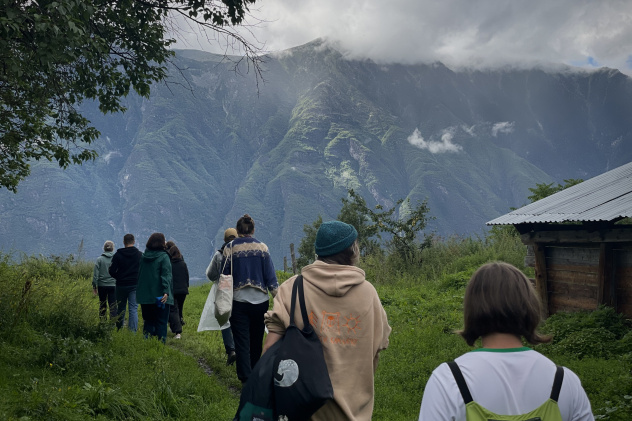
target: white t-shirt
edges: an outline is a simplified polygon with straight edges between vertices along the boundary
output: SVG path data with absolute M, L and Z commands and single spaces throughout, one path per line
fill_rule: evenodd
M 505 415 L 518 415 L 527 413 L 537 408 L 549 399 L 556 370 L 556 364 L 536 351 L 525 347 L 510 349 L 480 349 L 463 355 L 455 360 L 461 370 L 474 401 L 492 412 Z M 443 363 L 434 370 L 425 388 L 418 421 L 466 421 L 464 402 L 453 375 L 447 364 Z M 563 381 L 558 402 L 563 421 L 594 421 L 589 401 L 577 375 L 565 367 Z

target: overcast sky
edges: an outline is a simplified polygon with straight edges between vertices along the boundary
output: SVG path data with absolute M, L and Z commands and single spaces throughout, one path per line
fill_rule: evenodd
M 461 66 L 485 67 L 503 65 L 530 65 L 534 63 L 561 63 L 587 68 L 612 67 L 632 76 L 632 1 L 627 0 L 280 0 L 258 0 L 253 15 L 263 21 L 250 30 L 269 52 L 280 51 L 303 44 L 320 37 L 327 39 L 352 58 L 369 58 L 379 62 L 409 63 L 439 61 L 453 68 Z M 196 41 L 192 36 L 182 36 L 187 42 L 179 42 L 176 48 L 192 48 L 218 52 L 211 44 Z M 247 31 L 241 30 L 245 37 L 252 39 Z

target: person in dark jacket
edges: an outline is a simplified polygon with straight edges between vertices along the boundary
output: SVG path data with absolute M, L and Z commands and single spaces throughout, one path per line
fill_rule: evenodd
M 167 251 L 170 257 L 172 268 L 173 284 L 174 304 L 171 308 L 170 312 L 169 321 L 171 331 L 175 334 L 175 339 L 181 339 L 182 325 L 184 325 L 183 314 L 183 307 L 186 296 L 189 292 L 189 274 L 187 266 L 180 251 L 176 245 L 171 241 L 167 243 L 168 248 Z
M 108 240 L 104 244 L 103 248 L 104 252 L 98 257 L 93 270 L 93 278 L 92 282 L 93 294 L 99 296 L 100 305 L 99 308 L 99 317 L 105 321 L 108 307 L 109 307 L 110 319 L 115 320 L 117 313 L 117 309 L 115 293 L 116 289 L 116 281 L 108 272 L 114 253 L 114 243 Z
M 165 343 L 167 334 L 167 325 L 169 316 L 170 306 L 174 304 L 172 282 L 172 270 L 169 256 L 166 250 L 166 243 L 164 233 L 153 233 L 148 240 L 140 262 L 137 291 L 137 300 L 141 307 L 144 324 L 143 331 L 146 338 L 154 336 Z
M 140 260 L 142 256 L 142 252 L 135 247 L 135 239 L 133 234 L 126 234 L 123 239 L 124 247 L 117 250 L 112 259 L 112 263 L 109 269 L 109 274 L 116 279 L 116 298 L 118 310 L 116 324 L 118 329 L 122 328 L 125 323 L 125 318 L 126 308 L 129 304 L 128 328 L 135 333 L 138 327 L 138 314 L 136 297 L 136 293 Z
M 236 223 L 236 229 L 239 237 L 233 240 L 230 246 L 224 247 L 223 256 L 227 264 L 222 264 L 222 274 L 233 274 L 233 305 L 230 320 L 231 328 L 236 350 L 236 369 L 238 378 L 242 383 L 246 382 L 255 364 L 261 357 L 265 327 L 264 322 L 264 316 L 269 306 L 269 293 L 274 297 L 279 287 L 274 267 L 267 246 L 253 237 L 255 230 L 254 220 L 247 213 Z

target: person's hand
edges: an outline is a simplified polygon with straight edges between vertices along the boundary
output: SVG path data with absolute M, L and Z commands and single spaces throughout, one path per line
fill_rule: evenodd
M 169 295 L 165 293 L 160 301 L 162 302 L 160 303 L 166 303 L 168 296 Z
M 98 291 L 97 288 L 93 288 L 93 295 L 96 296 L 98 295 Z

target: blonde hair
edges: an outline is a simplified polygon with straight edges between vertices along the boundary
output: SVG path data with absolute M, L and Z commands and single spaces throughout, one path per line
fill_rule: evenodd
M 103 248 L 104 251 L 107 252 L 113 251 L 115 246 L 113 242 L 109 240 L 104 243 Z

